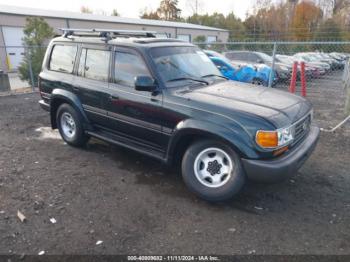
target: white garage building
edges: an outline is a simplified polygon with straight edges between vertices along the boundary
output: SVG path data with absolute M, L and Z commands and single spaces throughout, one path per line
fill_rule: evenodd
M 23 58 L 24 50 L 22 46 L 23 30 L 27 17 L 43 17 L 51 27 L 53 27 L 58 34 L 60 33 L 59 28 L 80 28 L 87 29 L 91 28 L 112 29 L 143 30 L 156 31 L 159 37 L 169 37 L 181 39 L 190 42 L 198 36 L 205 36 L 208 42 L 214 42 L 218 41 L 223 42 L 227 41 L 230 33 L 226 30 L 210 27 L 186 23 L 154 20 L 126 18 L 120 17 L 88 14 L 60 11 L 44 10 L 11 6 L 0 5 L 0 70 L 6 71 L 16 71 Z

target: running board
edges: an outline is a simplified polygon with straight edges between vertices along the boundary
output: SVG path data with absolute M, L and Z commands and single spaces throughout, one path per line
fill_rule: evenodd
M 156 149 L 151 148 L 148 150 L 141 146 L 136 142 L 130 139 L 113 134 L 110 134 L 106 132 L 102 131 L 101 132 L 97 131 L 85 131 L 85 133 L 91 136 L 112 144 L 119 146 L 125 147 L 126 148 L 137 152 L 162 161 L 166 163 L 168 161 L 167 160 L 164 156 L 164 152 L 161 151 Z

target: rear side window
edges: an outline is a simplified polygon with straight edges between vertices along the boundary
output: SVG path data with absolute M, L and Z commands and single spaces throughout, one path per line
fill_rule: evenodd
M 246 58 L 245 53 L 239 52 L 229 52 L 231 53 L 227 53 L 226 56 L 228 59 L 237 60 L 244 60 L 242 61 L 246 60 Z
M 238 60 L 247 61 L 248 60 L 247 55 L 246 53 L 236 53 L 235 55 L 234 53 L 234 58 L 236 58 Z
M 146 65 L 141 57 L 135 54 L 117 51 L 115 61 L 115 82 L 118 84 L 130 87 L 134 87 L 135 76 L 151 76 Z
M 84 77 L 91 79 L 102 81 L 108 81 L 109 64 L 110 56 L 110 51 L 90 49 L 83 48 L 82 53 L 80 59 L 78 71 L 78 75 Z
M 67 73 L 72 73 L 77 52 L 77 46 L 69 45 L 55 45 L 52 52 L 49 67 L 50 70 L 62 72 Z

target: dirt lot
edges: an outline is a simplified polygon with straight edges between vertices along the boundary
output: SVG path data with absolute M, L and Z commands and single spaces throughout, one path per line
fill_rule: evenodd
M 181 179 L 174 170 L 161 166 L 157 161 L 123 149 L 92 140 L 86 149 L 80 150 L 65 145 L 56 132 L 50 132 L 48 115 L 38 107 L 38 93 L 0 97 L 0 254 L 37 254 L 41 251 L 51 254 L 243 254 L 350 254 L 350 124 L 335 133 L 322 133 L 317 149 L 295 178 L 276 185 L 248 184 L 239 196 L 231 201 L 219 204 L 210 204 L 199 199 L 187 191 Z M 319 81 L 311 90 L 310 97 L 315 107 L 315 117 L 320 126 L 326 128 L 333 126 L 345 117 L 342 112 L 344 95 L 338 83 L 331 79 Z M 26 223 L 21 223 L 17 217 L 17 209 L 27 217 Z M 52 224 L 49 218 L 55 218 L 58 223 Z M 95 245 L 98 240 L 104 241 L 99 245 Z

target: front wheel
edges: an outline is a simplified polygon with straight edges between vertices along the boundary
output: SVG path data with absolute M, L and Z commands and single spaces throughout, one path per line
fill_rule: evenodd
M 252 84 L 262 86 L 260 85 L 264 85 L 264 81 L 260 79 L 256 79 L 256 78 L 252 80 Z
M 229 199 L 238 193 L 243 186 L 245 181 L 245 177 L 240 160 L 236 152 L 231 147 L 215 141 L 206 140 L 195 143 L 188 148 L 184 155 L 182 163 L 182 175 L 185 183 L 192 191 L 202 198 L 209 201 L 221 201 Z

